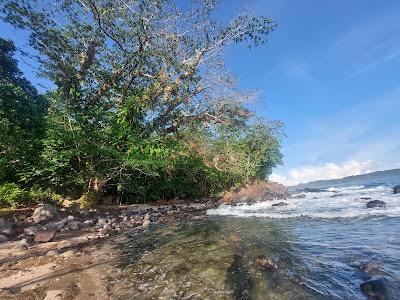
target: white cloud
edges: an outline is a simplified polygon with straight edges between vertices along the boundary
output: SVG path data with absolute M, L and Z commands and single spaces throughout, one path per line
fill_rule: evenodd
M 298 168 L 290 169 L 287 176 L 282 175 L 278 174 L 271 174 L 270 180 L 279 182 L 284 184 L 288 186 L 318 180 L 336 179 L 348 176 L 354 175 L 358 175 L 368 173 L 381 169 L 383 167 L 370 160 L 362 161 L 352 160 L 347 162 L 339 163 L 327 163 L 319 165 L 314 165 L 306 166 Z

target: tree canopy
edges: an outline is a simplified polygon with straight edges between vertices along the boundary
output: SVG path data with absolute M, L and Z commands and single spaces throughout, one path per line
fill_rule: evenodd
M 1 82 L 1 101 L 19 107 L 11 111 L 0 111 L 4 130 L 0 151 L 11 149 L 8 140 L 21 135 L 36 150 L 28 149 L 35 159 L 29 162 L 30 167 L 21 169 L 13 180 L 48 186 L 65 195 L 83 196 L 97 201 L 99 197 L 113 196 L 124 201 L 142 201 L 159 198 L 190 197 L 212 194 L 259 179 L 265 179 L 281 160 L 280 145 L 281 123 L 258 120 L 246 103 L 255 97 L 254 93 L 240 90 L 236 78 L 224 68 L 223 52 L 225 48 L 234 43 L 245 43 L 250 47 L 266 44 L 268 35 L 277 24 L 269 18 L 242 14 L 227 24 L 222 24 L 213 17 L 218 1 L 208 0 L 187 1 L 184 5 L 167 0 L 99 0 L 14 1 L 2 0 L 2 19 L 18 28 L 28 31 L 31 52 L 25 54 L 39 63 L 39 74 L 54 82 L 56 88 L 42 96 L 23 78 L 12 55 L 15 49 L 11 42 L 1 41 L 1 74 L 6 74 Z M 17 151 L 11 151 L 16 158 L 9 158 L 7 164 L 25 156 Z M 11 181 L 8 175 L 2 181 Z

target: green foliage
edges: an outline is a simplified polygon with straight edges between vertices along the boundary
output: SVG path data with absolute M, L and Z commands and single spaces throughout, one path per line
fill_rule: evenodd
M 29 191 L 18 194 L 15 185 L 10 196 L 36 202 L 56 197 L 50 190 L 66 196 L 80 198 L 82 207 L 90 207 L 100 202 L 102 197 L 119 197 L 123 203 L 144 202 L 157 199 L 188 198 L 219 194 L 223 191 L 260 179 L 265 179 L 276 165 L 281 163 L 280 140 L 282 135 L 280 123 L 256 121 L 245 102 L 253 96 L 238 90 L 236 80 L 223 69 L 223 49 L 232 43 L 246 42 L 251 46 L 263 45 L 276 25 L 273 20 L 263 17 L 241 15 L 225 26 L 213 19 L 214 1 L 203 0 L 191 2 L 185 10 L 181 10 L 173 1 L 94 1 L 90 0 L 22 1 L 3 0 L 2 18 L 17 28 L 26 30 L 30 34 L 29 44 L 40 67 L 40 74 L 53 82 L 57 88 L 41 97 L 30 83 L 23 78 L 12 55 L 16 49 L 11 42 L 0 40 L 0 175 L 0 182 L 17 182 Z
M 17 184 L 13 183 L 5 183 L 0 186 L 0 207 L 12 207 L 14 208 L 23 205 L 40 203 L 57 202 L 61 202 L 62 198 L 61 196 L 54 193 L 48 189 L 45 190 L 39 187 L 35 186 L 27 190 L 20 188 Z

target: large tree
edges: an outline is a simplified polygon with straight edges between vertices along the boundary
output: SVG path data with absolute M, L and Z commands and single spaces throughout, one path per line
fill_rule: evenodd
M 23 76 L 19 69 L 17 60 L 13 58 L 16 48 L 12 42 L 0 38 L 0 183 L 6 181 L 18 181 L 23 173 L 35 165 L 40 154 L 41 150 L 41 139 L 44 133 L 43 118 L 46 112 L 46 101 L 43 96 L 39 96 L 37 91 Z
M 223 137 L 220 133 L 226 131 L 223 127 L 241 131 L 251 128 L 253 114 L 244 105 L 254 95 L 238 90 L 236 79 L 223 68 L 223 50 L 232 43 L 245 42 L 251 47 L 266 43 L 266 37 L 276 25 L 272 19 L 241 14 L 230 23 L 224 25 L 216 21 L 213 15 L 217 2 L 212 0 L 187 1 L 184 5 L 168 0 L 94 0 L 18 1 L 2 0 L 4 20 L 30 33 L 30 46 L 35 52 L 26 54 L 38 61 L 41 67 L 40 73 L 54 82 L 58 88 L 51 93 L 51 105 L 48 120 L 49 129 L 45 143 L 44 161 L 51 163 L 42 168 L 40 175 L 48 178 L 59 186 L 72 184 L 85 186 L 90 190 L 98 191 L 107 189 L 111 184 L 120 188 L 122 181 L 132 185 L 131 179 L 152 176 L 160 176 L 160 169 L 172 175 L 171 166 L 178 170 L 176 163 L 188 163 L 179 159 L 188 156 L 187 144 L 183 144 L 182 134 L 195 129 L 196 134 L 205 131 L 210 143 L 215 143 Z M 253 170 L 242 177 L 253 178 L 266 163 L 256 162 Z M 241 143 L 255 135 L 250 133 L 237 134 L 233 141 Z M 273 138 L 273 146 L 279 148 L 277 136 L 272 133 L 267 125 L 263 130 Z M 222 169 L 215 164 L 209 166 L 220 172 L 229 173 L 231 169 Z M 207 165 L 207 161 L 199 151 L 196 155 Z M 254 150 L 246 149 L 236 147 L 237 152 Z M 263 156 L 268 157 L 266 150 L 260 150 Z

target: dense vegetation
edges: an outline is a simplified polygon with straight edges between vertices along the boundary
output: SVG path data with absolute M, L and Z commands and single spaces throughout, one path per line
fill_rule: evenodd
M 267 35 L 276 27 L 274 21 L 264 17 L 254 17 L 242 14 L 225 27 L 214 19 L 215 1 L 201 0 L 185 3 L 184 8 L 168 0 L 144 0 L 94 1 L 90 0 L 26 1 L 2 1 L 2 19 L 29 33 L 29 53 L 23 53 L 40 65 L 39 75 L 54 82 L 54 89 L 42 95 L 23 77 L 13 56 L 16 49 L 10 41 L 0 39 L 0 154 L 0 198 L 25 198 L 54 197 L 54 192 L 66 197 L 81 198 L 83 203 L 91 205 L 99 201 L 125 203 L 179 197 L 189 198 L 219 193 L 268 176 L 274 166 L 281 162 L 280 143 L 281 123 L 257 119 L 247 103 L 254 98 L 253 93 L 239 91 L 235 78 L 224 69 L 222 53 L 226 47 L 234 43 L 245 42 L 251 47 L 265 44 Z

